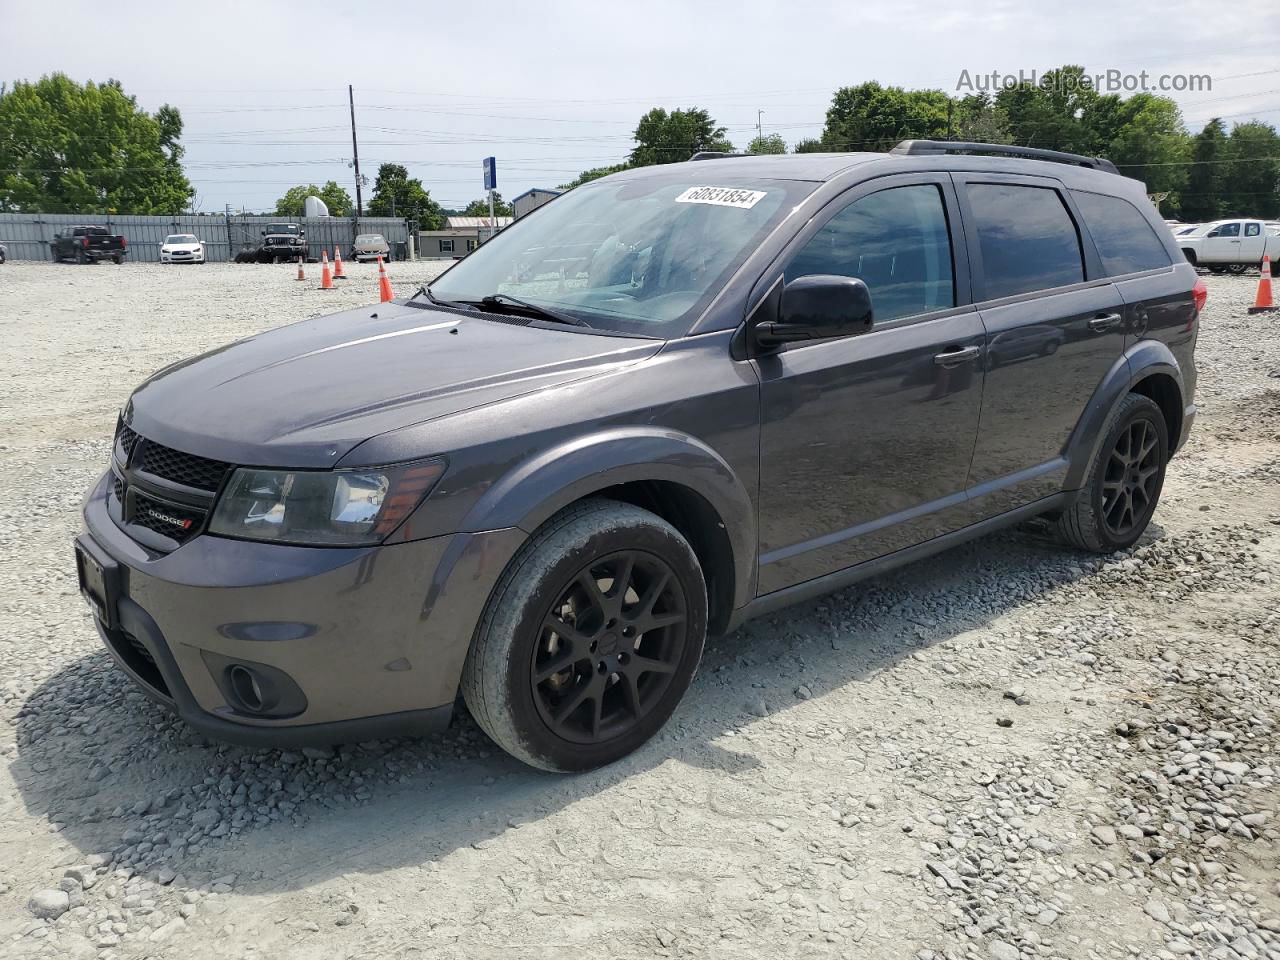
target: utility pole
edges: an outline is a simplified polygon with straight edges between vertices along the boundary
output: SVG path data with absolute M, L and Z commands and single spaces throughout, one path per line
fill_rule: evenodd
M 357 214 L 357 222 L 363 215 L 361 177 L 359 165 L 357 137 L 355 120 L 353 87 L 348 85 L 353 151 L 353 158 L 356 192 Z
M 757 113 L 757 136 L 762 138 L 762 120 L 763 110 L 758 108 Z

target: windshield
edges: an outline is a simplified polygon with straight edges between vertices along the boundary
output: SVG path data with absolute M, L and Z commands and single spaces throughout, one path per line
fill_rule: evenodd
M 383 236 L 374 234 L 376 235 L 361 235 L 356 237 L 356 243 L 367 244 L 379 244 L 385 242 Z
M 193 235 L 187 234 L 181 235 L 171 235 L 165 238 L 165 244 L 193 244 L 198 242 L 197 238 Z
M 584 320 L 593 327 L 667 338 L 683 335 L 739 265 L 795 205 L 816 187 L 816 183 L 718 177 L 713 160 L 694 172 L 684 165 L 669 174 L 647 172 L 632 179 L 607 180 L 578 187 L 497 234 L 431 284 L 431 293 L 440 300 L 476 302 L 489 295 L 504 294 Z
M 277 223 L 279 224 L 268 224 L 264 231 L 268 234 L 284 234 L 297 235 L 299 231 L 299 226 L 295 224 Z

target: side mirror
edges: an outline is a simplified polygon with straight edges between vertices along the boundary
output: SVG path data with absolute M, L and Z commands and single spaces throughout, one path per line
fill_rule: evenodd
M 262 234 L 260 235 L 265 236 L 266 235 L 266 231 L 265 229 L 259 232 Z
M 870 291 L 862 279 L 831 275 L 807 275 L 786 284 L 782 291 L 777 320 L 760 323 L 754 330 L 756 342 L 763 346 L 772 346 L 785 343 L 852 336 L 870 332 L 873 322 L 873 310 Z

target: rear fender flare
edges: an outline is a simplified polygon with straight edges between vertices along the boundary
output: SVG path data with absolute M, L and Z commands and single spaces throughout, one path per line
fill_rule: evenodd
M 582 436 L 540 452 L 512 468 L 486 491 L 464 518 L 461 531 L 467 532 L 517 527 L 529 534 L 560 510 L 578 500 L 620 484 L 639 481 L 662 481 L 680 485 L 700 495 L 716 512 L 725 529 L 734 559 L 734 608 L 752 599 L 756 560 L 755 506 L 746 488 L 727 462 L 707 444 L 683 432 L 653 427 L 631 427 L 606 430 Z
M 1065 490 L 1078 490 L 1083 483 L 1086 473 L 1103 440 L 1103 430 L 1113 410 L 1138 382 L 1154 374 L 1166 374 L 1176 382 L 1180 395 L 1185 397 L 1184 377 L 1176 358 L 1165 344 L 1156 340 L 1142 340 L 1130 347 L 1112 366 L 1092 396 L 1067 445 L 1067 457 L 1070 464 L 1064 486 Z M 1170 444 L 1176 443 L 1177 438 L 1170 438 Z

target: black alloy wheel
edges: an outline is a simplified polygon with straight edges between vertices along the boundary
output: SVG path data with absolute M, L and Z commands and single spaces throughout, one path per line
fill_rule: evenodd
M 1138 524 L 1145 525 L 1159 492 L 1162 468 L 1162 452 L 1156 425 L 1150 419 L 1142 418 L 1133 421 L 1123 430 L 1113 446 L 1106 466 L 1102 483 L 1102 518 L 1109 532 L 1117 539 L 1126 539 Z
M 661 698 L 681 663 L 687 626 L 686 603 L 682 586 L 669 565 L 655 554 L 625 549 L 590 563 L 565 584 L 543 619 L 530 673 L 535 703 L 544 722 L 559 737 L 575 743 L 595 743 L 615 738 L 637 725 Z
M 707 631 L 707 587 L 697 555 L 680 531 L 658 515 L 633 504 L 593 497 L 568 506 L 544 522 L 515 553 L 493 589 L 469 651 L 459 684 L 469 711 L 484 731 L 504 750 L 534 767 L 562 773 L 590 770 L 622 759 L 654 736 L 672 715 L 696 673 Z

